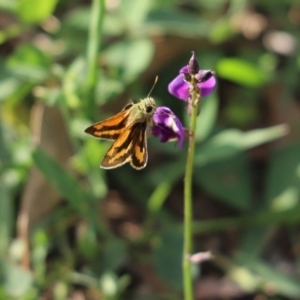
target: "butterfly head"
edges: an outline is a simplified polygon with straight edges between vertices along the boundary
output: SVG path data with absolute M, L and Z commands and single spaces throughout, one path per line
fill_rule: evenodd
M 156 104 L 154 98 L 150 97 L 150 95 L 156 84 L 158 80 L 158 76 L 156 76 L 155 79 L 154 83 L 148 94 L 146 98 L 141 101 L 142 105 L 140 108 L 141 111 L 149 117 L 147 118 L 152 118 L 156 110 Z
M 143 99 L 141 103 L 140 109 L 145 113 L 151 116 L 155 113 L 156 108 L 156 104 L 154 99 L 152 97 L 148 97 L 144 99 Z

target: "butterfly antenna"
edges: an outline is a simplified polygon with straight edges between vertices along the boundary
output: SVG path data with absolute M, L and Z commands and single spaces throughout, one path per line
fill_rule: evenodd
M 150 91 L 147 96 L 147 98 L 149 98 L 151 93 L 152 93 L 153 90 L 158 80 L 158 76 L 156 76 L 152 87 L 150 90 Z

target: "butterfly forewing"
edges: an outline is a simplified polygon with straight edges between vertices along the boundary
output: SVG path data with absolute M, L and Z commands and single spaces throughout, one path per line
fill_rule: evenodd
M 89 127 L 85 130 L 85 132 L 90 134 L 97 138 L 111 140 L 116 140 L 124 130 L 126 128 L 130 111 L 129 109 L 133 106 L 133 103 L 129 103 L 131 104 L 126 105 L 122 111 L 115 115 L 103 121 L 94 124 Z
M 112 145 L 103 159 L 100 166 L 103 168 L 107 169 L 119 167 L 127 162 L 131 162 L 131 164 L 134 168 L 139 169 L 144 168 L 147 162 L 147 157 L 146 140 L 145 138 L 147 125 L 145 121 L 144 123 L 132 123 L 129 127 L 125 129 L 119 137 Z

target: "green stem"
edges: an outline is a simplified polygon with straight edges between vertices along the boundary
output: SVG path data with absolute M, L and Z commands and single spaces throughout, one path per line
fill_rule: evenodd
M 192 95 L 192 108 L 190 124 L 190 136 L 187 157 L 185 174 L 184 191 L 184 238 L 183 261 L 183 266 L 184 300 L 193 300 L 193 284 L 191 268 L 191 263 L 189 258 L 192 252 L 192 221 L 193 217 L 192 200 L 192 187 L 193 167 L 194 163 L 195 141 L 196 126 L 197 122 L 198 108 L 198 102 L 199 98 L 197 92 L 193 90 Z
M 95 122 L 97 116 L 96 97 L 96 91 L 98 80 L 98 57 L 103 37 L 103 26 L 105 14 L 105 0 L 92 0 L 90 21 L 89 28 L 87 46 L 87 70 L 86 93 L 86 116 Z M 98 201 L 97 202 L 98 197 L 94 194 L 94 197 L 90 199 L 89 205 L 92 212 L 90 216 L 90 220 L 93 227 L 99 235 L 107 236 L 110 233 L 106 230 L 102 230 L 102 226 L 98 219 L 97 215 L 97 211 Z M 88 176 L 91 185 L 92 185 L 92 181 L 90 176 Z M 90 160 L 87 159 L 86 163 L 90 165 Z M 93 168 L 94 166 L 89 166 Z
M 96 94 L 96 89 L 98 78 L 98 71 L 97 73 L 98 65 L 97 61 L 101 42 L 103 27 L 103 23 L 105 12 L 105 0 L 93 0 L 91 10 L 91 20 L 89 30 L 87 50 L 87 62 L 88 66 L 87 83 L 87 103 L 88 107 L 87 110 L 87 114 L 90 118 L 94 119 L 96 110 L 96 104 L 95 100 Z

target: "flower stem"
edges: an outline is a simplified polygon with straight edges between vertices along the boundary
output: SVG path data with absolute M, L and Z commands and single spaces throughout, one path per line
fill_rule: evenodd
M 185 175 L 184 190 L 184 238 L 183 261 L 183 273 L 184 295 L 184 300 L 193 300 L 193 281 L 192 276 L 191 263 L 189 258 L 192 253 L 192 220 L 193 216 L 192 199 L 192 189 L 193 167 L 194 162 L 195 142 L 195 135 L 197 122 L 198 108 L 199 95 L 195 89 L 191 93 L 191 110 L 190 129 L 189 127 L 190 134 L 186 165 Z M 192 81 L 192 87 L 193 85 L 193 80 Z
M 89 30 L 87 46 L 87 64 L 88 68 L 87 81 L 87 105 L 88 103 L 87 112 L 88 116 L 92 119 L 96 118 L 95 117 L 96 107 L 95 97 L 96 89 L 98 78 L 98 62 L 97 64 L 99 50 L 101 45 L 102 39 L 103 24 L 105 12 L 105 0 L 93 0 L 92 2 L 90 23 Z

